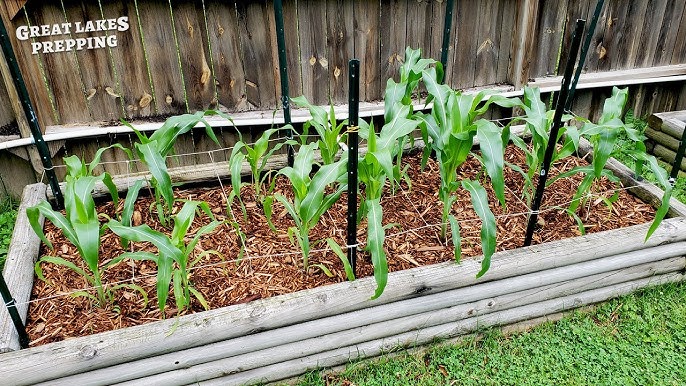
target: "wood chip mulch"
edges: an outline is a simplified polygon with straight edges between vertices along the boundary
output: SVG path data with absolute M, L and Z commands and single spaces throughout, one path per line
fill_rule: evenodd
M 222 187 L 202 187 L 176 190 L 177 198 L 208 201 L 217 220 L 236 218 L 245 240 L 229 225 L 218 228 L 213 234 L 204 235 L 195 252 L 214 250 L 219 254 L 209 254 L 194 267 L 190 276 L 194 287 L 203 294 L 212 309 L 344 281 L 344 267 L 323 240 L 330 237 L 345 246 L 346 194 L 326 213 L 311 234 L 312 248 L 309 272 L 304 272 L 299 247 L 291 244 L 286 230 L 295 225 L 281 205 L 275 202 L 273 217 L 276 233 L 268 227 L 262 208 L 255 202 L 253 189 L 247 186 L 240 192 L 248 210 L 244 219 L 237 202 L 233 203 L 231 212 L 226 211 L 226 200 L 230 187 L 227 183 Z M 139 293 L 129 290 L 116 291 L 114 302 L 104 308 L 97 308 L 88 298 L 69 296 L 74 292 L 89 287 L 86 281 L 69 269 L 51 264 L 41 264 L 46 281 L 35 279 L 27 326 L 32 346 L 155 321 L 162 318 L 155 296 L 156 268 L 153 263 L 127 261 L 106 270 L 103 282 L 112 285 L 116 283 L 136 283 L 150 294 L 147 306 Z M 390 272 L 454 260 L 452 245 L 440 238 L 441 206 L 438 196 L 440 178 L 437 163 L 430 159 L 423 172 L 419 166 L 421 154 L 404 157 L 412 186 L 404 182 L 395 192 L 387 191 L 382 200 L 387 237 L 385 243 Z M 593 185 L 594 197 L 577 211 L 588 233 L 646 223 L 654 218 L 654 209 L 621 189 L 616 202 L 609 208 L 601 197 L 610 198 L 618 187 L 604 179 Z M 569 179 L 557 181 L 546 190 L 534 244 L 581 235 L 576 222 L 564 211 L 582 177 L 578 175 Z M 498 221 L 498 251 L 517 248 L 523 244 L 528 209 L 522 198 L 522 176 L 506 167 L 505 173 L 507 207 L 498 206 L 494 193 L 489 190 L 490 205 Z M 463 259 L 480 255 L 480 221 L 472 209 L 468 191 L 461 191 L 452 211 L 461 223 Z M 42 255 L 57 255 L 85 267 L 76 250 L 52 224 L 46 221 L 46 234 L 55 247 L 54 252 L 43 246 Z M 154 206 L 152 197 L 146 196 L 138 199 L 134 221 L 145 223 L 158 230 L 164 230 L 151 210 Z M 124 252 L 116 235 L 107 230 L 102 239 L 101 260 L 104 264 Z M 460 178 L 480 178 L 484 186 L 488 185 L 477 161 L 470 158 L 459 170 Z M 170 317 L 204 310 L 196 299 L 189 310 L 178 312 L 171 292 L 164 317 Z M 372 276 L 373 270 L 369 255 L 361 249 L 358 259 L 358 277 Z M 574 157 L 554 165 L 552 175 L 586 162 Z M 524 154 L 510 145 L 505 160 L 524 166 Z M 291 198 L 290 186 L 284 178 L 278 178 L 275 190 Z M 203 215 L 196 218 L 187 239 L 210 220 Z M 153 246 L 143 243 L 133 243 L 132 250 L 156 252 Z M 358 239 L 362 244 L 366 239 L 366 221 L 359 225 Z M 114 210 L 111 203 L 100 205 L 99 211 L 114 216 Z M 330 278 L 315 264 L 324 264 L 334 276 Z M 177 211 L 183 203 L 176 203 Z

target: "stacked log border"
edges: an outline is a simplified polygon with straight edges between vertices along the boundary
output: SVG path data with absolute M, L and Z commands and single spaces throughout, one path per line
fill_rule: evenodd
M 10 384 L 92 385 L 101 384 L 182 384 L 195 383 L 228 385 L 276 381 L 296 376 L 312 369 L 339 365 L 358 358 L 373 356 L 399 348 L 425 344 L 437 339 L 463 335 L 484 327 L 510 324 L 564 311 L 629 293 L 648 286 L 684 280 L 686 265 L 686 206 L 674 200 L 670 215 L 649 240 L 644 241 L 649 224 L 593 234 L 494 254 L 491 270 L 481 279 L 474 279 L 481 266 L 479 259 L 421 267 L 390 274 L 385 293 L 377 300 L 368 300 L 375 287 L 374 278 L 365 278 L 152 323 L 0 354 L 4 382 Z M 626 167 L 613 160 L 608 165 L 636 195 L 651 203 L 658 202 L 662 193 L 657 187 L 636 181 Z M 12 245 L 8 262 L 6 272 L 22 261 L 24 269 L 32 278 L 32 263 L 37 256 L 37 247 L 22 250 Z M 22 218 L 22 210 L 12 243 L 31 244 L 24 238 L 33 233 Z M 46 194 L 37 184 L 26 192 L 23 205 Z M 7 344 L 8 331 L 2 331 L 2 348 L 17 349 Z M 580 156 L 588 155 L 588 144 L 582 142 Z M 4 308 L 0 317 L 7 317 Z
M 650 116 L 648 120 L 649 127 L 647 127 L 645 133 L 650 141 L 649 148 L 653 154 L 673 166 L 676 157 L 676 153 L 684 131 L 686 127 L 686 110 L 672 112 L 656 113 Z M 684 159 L 679 166 L 682 171 L 686 172 L 686 159 Z

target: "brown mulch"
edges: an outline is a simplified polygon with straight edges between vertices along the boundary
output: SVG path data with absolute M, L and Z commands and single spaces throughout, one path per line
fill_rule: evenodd
M 346 276 L 341 263 L 323 240 L 332 236 L 340 245 L 345 245 L 346 201 L 345 194 L 322 218 L 311 234 L 310 269 L 304 273 L 299 247 L 291 244 L 286 230 L 295 225 L 281 205 L 275 202 L 273 218 L 277 233 L 268 228 L 262 208 L 255 202 L 252 187 L 245 187 L 241 193 L 247 208 L 247 219 L 243 218 L 237 202 L 233 203 L 231 212 L 227 212 L 225 198 L 231 186 L 182 189 L 176 191 L 177 198 L 208 201 L 217 220 L 236 218 L 244 235 L 244 241 L 230 225 L 222 226 L 213 233 L 205 236 L 196 248 L 197 254 L 211 249 L 219 253 L 206 256 L 192 269 L 191 280 L 195 288 L 203 294 L 212 309 L 343 281 Z M 85 280 L 69 269 L 51 264 L 41 265 L 47 281 L 36 280 L 32 294 L 27 327 L 33 346 L 154 321 L 162 319 L 155 295 L 156 269 L 154 263 L 128 261 L 107 269 L 103 283 L 135 283 L 147 291 L 150 298 L 146 307 L 140 293 L 128 290 L 117 291 L 113 302 L 105 308 L 95 307 L 88 298 L 68 296 L 73 292 L 89 287 Z M 411 187 L 404 182 L 395 192 L 387 191 L 382 200 L 387 237 L 385 243 L 390 272 L 453 260 L 453 247 L 439 238 L 442 207 L 438 198 L 439 176 L 437 163 L 431 159 L 423 172 L 419 166 L 421 154 L 406 156 Z M 604 179 L 593 185 L 595 197 L 577 211 L 589 233 L 641 224 L 652 220 L 655 212 L 651 207 L 622 190 L 617 201 L 610 208 L 599 197 L 611 197 L 617 187 Z M 578 175 L 572 178 L 558 181 L 546 189 L 534 244 L 581 235 L 576 223 L 564 210 L 555 207 L 566 207 L 582 177 Z M 521 194 L 522 176 L 506 167 L 506 207 L 499 206 L 493 192 L 489 190 L 491 208 L 498 219 L 498 251 L 520 247 L 524 239 L 527 209 Z M 461 191 L 451 211 L 460 220 L 463 258 L 480 255 L 480 221 L 472 209 L 468 191 Z M 55 247 L 54 253 L 43 246 L 42 254 L 59 256 L 84 266 L 76 250 L 51 223 L 46 222 L 46 234 Z M 154 199 L 147 196 L 139 198 L 135 208 L 140 216 L 136 219 L 158 230 L 164 230 L 151 210 Z M 103 264 L 124 252 L 116 235 L 108 230 L 102 238 L 101 259 Z M 471 158 L 459 170 L 460 178 L 475 178 L 482 175 L 480 164 Z M 204 310 L 196 299 L 191 310 L 178 312 L 171 292 L 164 314 L 170 317 Z M 371 276 L 373 271 L 369 256 L 361 249 L 358 260 L 358 277 Z M 571 157 L 554 166 L 553 175 L 585 162 Z M 525 164 L 523 152 L 510 146 L 505 160 L 521 165 Z M 291 198 L 289 183 L 280 177 L 275 190 Z M 189 236 L 211 220 L 203 215 L 196 218 Z M 132 249 L 155 252 L 155 248 L 144 243 L 134 243 Z M 366 241 L 366 221 L 359 226 L 358 241 Z M 109 203 L 101 205 L 99 211 L 114 216 L 113 206 Z M 330 278 L 314 264 L 324 264 L 334 276 Z M 183 203 L 176 203 L 177 211 Z

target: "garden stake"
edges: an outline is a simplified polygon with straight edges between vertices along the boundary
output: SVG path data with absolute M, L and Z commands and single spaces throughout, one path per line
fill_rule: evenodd
M 685 128 L 682 135 L 672 168 L 671 170 L 669 182 L 674 185 L 679 172 L 684 155 L 686 151 L 686 128 Z
M 274 2 L 277 39 L 279 62 L 281 89 L 281 101 L 284 114 L 284 120 L 286 125 L 291 124 L 291 117 L 289 97 L 289 90 L 287 64 L 284 30 L 283 9 L 282 0 L 275 0 Z M 294 151 L 292 146 L 288 144 L 287 153 L 288 166 L 292 167 L 294 160 Z M 289 128 L 287 132 L 287 138 L 292 141 L 293 138 L 293 129 Z
M 29 344 L 29 339 L 24 325 L 18 312 L 15 299 L 12 297 L 3 275 L 0 271 L 0 292 L 8 312 L 18 333 L 20 347 L 23 349 L 28 348 Z
M 34 109 L 30 100 L 27 88 L 17 63 L 4 22 L 0 21 L 0 44 L 9 67 L 11 75 L 30 128 L 33 138 L 38 150 L 43 166 L 48 177 L 51 188 L 56 202 L 55 205 L 56 209 L 62 209 L 64 204 L 64 200 L 57 177 L 53 168 L 49 149 L 43 138 Z
M 569 111 L 571 107 L 571 103 L 573 99 L 576 89 L 586 58 L 596 27 L 599 16 L 604 4 L 604 0 L 598 0 L 593 17 L 590 23 L 588 31 L 586 33 L 586 38 L 582 47 L 578 64 L 574 76 L 565 107 L 565 111 Z
M 531 243 L 535 225 L 536 225 L 538 212 L 542 199 L 554 150 L 557 143 L 558 132 L 562 125 L 562 117 L 569 92 L 570 83 L 576 60 L 585 23 L 584 19 L 577 19 L 575 31 L 572 36 L 571 48 L 567 61 L 563 78 L 560 92 L 556 107 L 547 147 L 544 157 L 542 168 L 539 175 L 537 187 L 528 221 L 524 245 L 528 247 Z
M 447 63 L 448 50 L 448 46 L 450 41 L 450 36 L 452 24 L 452 19 L 454 4 L 454 0 L 448 0 L 446 6 L 446 12 L 444 26 L 442 45 L 441 56 L 441 62 L 444 72 L 443 80 L 438 81 L 444 81 L 446 77 L 445 74 Z
M 347 234 L 347 256 L 351 266 L 353 274 L 356 274 L 357 238 L 357 207 L 358 167 L 358 124 L 359 102 L 359 69 L 360 61 L 352 58 L 349 62 L 349 102 L 348 135 L 348 185 Z

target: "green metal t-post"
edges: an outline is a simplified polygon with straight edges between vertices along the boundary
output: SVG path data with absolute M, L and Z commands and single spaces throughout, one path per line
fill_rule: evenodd
M 282 0 L 275 0 L 274 2 L 276 29 L 278 52 L 280 74 L 281 92 L 281 101 L 284 114 L 284 120 L 287 125 L 292 124 L 289 98 L 289 89 L 287 65 L 286 49 L 284 29 L 283 10 Z M 292 167 L 294 160 L 294 151 L 292 146 L 288 145 L 287 149 L 288 155 L 288 165 Z M 289 140 L 293 139 L 293 130 L 292 128 L 287 131 L 287 136 Z
M 452 24 L 453 13 L 454 5 L 454 0 L 448 0 L 446 6 L 446 10 L 444 26 L 443 35 L 441 55 L 441 63 L 443 68 L 444 74 L 443 79 L 441 81 L 445 82 L 447 67 L 447 62 L 449 47 Z
M 26 115 L 33 138 L 36 145 L 51 188 L 56 202 L 56 208 L 61 209 L 64 205 L 64 200 L 57 177 L 53 169 L 50 152 L 48 147 L 43 138 L 34 109 L 30 100 L 27 88 L 19 68 L 17 62 L 4 22 L 0 19 L 0 43 L 19 97 L 24 111 Z

